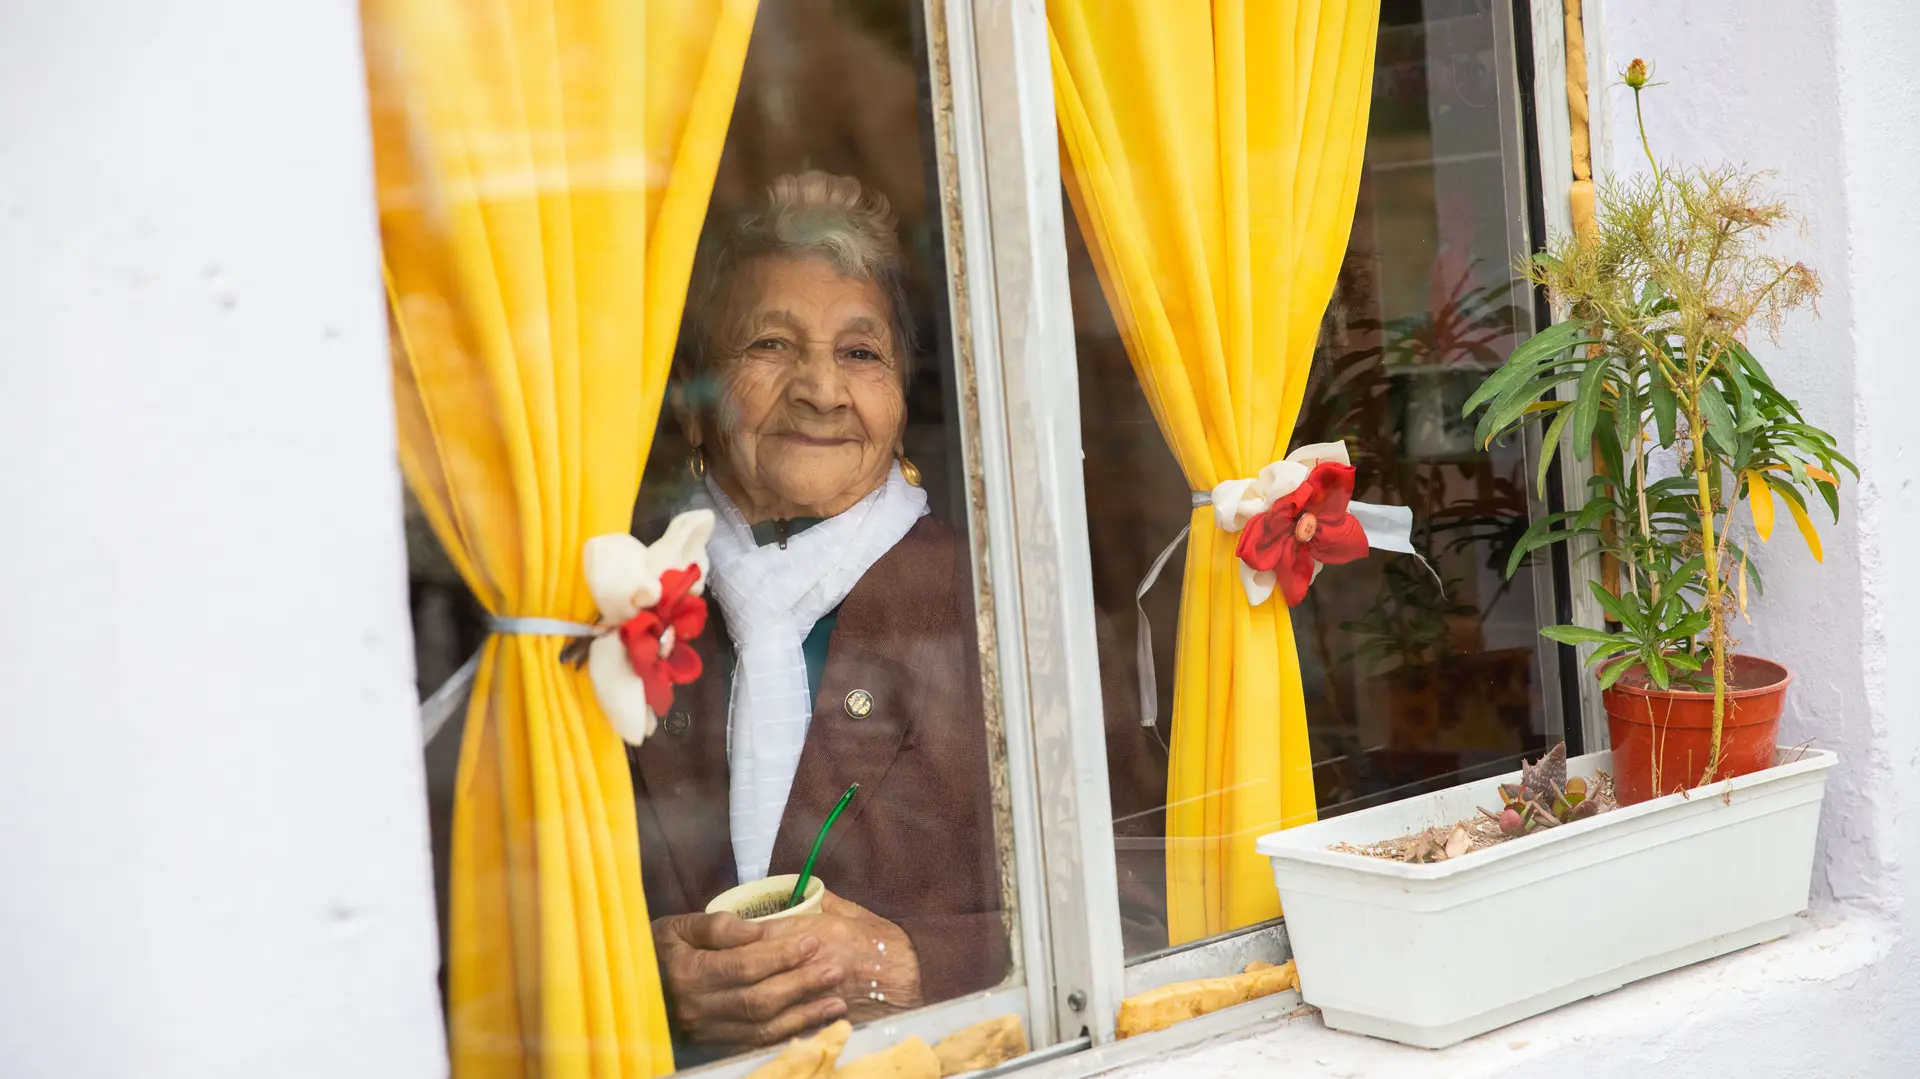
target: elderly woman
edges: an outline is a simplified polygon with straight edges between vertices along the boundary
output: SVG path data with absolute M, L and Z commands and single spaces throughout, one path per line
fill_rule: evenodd
M 776 180 L 763 203 L 703 252 L 690 293 L 675 406 L 692 447 L 696 505 L 712 507 L 718 522 L 709 547 L 713 625 L 699 643 L 706 673 L 680 693 L 659 734 L 633 752 L 646 892 L 676 1040 L 719 1047 L 767 1044 L 839 1018 L 867 1019 L 989 987 L 1008 974 L 1009 954 L 996 846 L 968 545 L 932 515 L 903 449 L 905 390 L 915 351 L 900 250 L 885 201 L 849 178 L 809 173 Z M 734 884 L 799 870 L 817 830 L 840 795 L 856 781 L 861 789 L 828 837 L 814 870 L 827 886 L 820 913 L 754 923 L 698 911 Z M 1157 802 L 1156 778 L 1137 725 L 1120 722 L 1114 735 L 1129 787 Z M 1164 935 L 1150 897 L 1128 912 L 1146 933 Z

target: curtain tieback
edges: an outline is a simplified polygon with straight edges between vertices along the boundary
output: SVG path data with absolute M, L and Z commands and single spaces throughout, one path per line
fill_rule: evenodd
M 590 624 L 552 618 L 497 616 L 488 617 L 488 626 L 491 633 L 498 635 L 554 636 L 565 637 L 587 637 L 596 635 L 600 628 Z
M 1351 500 L 1355 474 L 1343 442 L 1301 446 L 1282 461 L 1265 466 L 1256 478 L 1221 482 L 1211 492 L 1191 491 L 1193 508 L 1214 507 L 1216 524 L 1225 532 L 1241 534 L 1235 549 L 1242 585 L 1251 606 L 1263 605 L 1278 587 L 1289 607 L 1298 605 L 1323 565 L 1349 562 L 1365 557 L 1369 548 L 1414 555 L 1445 593 L 1437 572 L 1411 544 L 1412 512 L 1408 507 L 1370 504 Z M 1136 589 L 1138 677 L 1142 726 L 1153 727 L 1157 721 L 1157 686 L 1151 630 L 1143 600 L 1174 553 L 1190 534 L 1190 523 L 1161 551 Z
M 582 551 L 582 574 L 602 616 L 598 625 L 554 618 L 488 615 L 488 629 L 494 635 L 546 636 L 592 641 L 587 649 L 574 644 L 560 654 L 564 662 L 585 662 L 598 701 L 619 735 L 635 746 L 654 730 L 658 714 L 670 707 L 673 685 L 690 682 L 702 672 L 698 655 L 686 644 L 705 628 L 706 545 L 714 524 L 711 510 L 692 510 L 675 516 L 660 539 L 650 546 L 623 532 L 587 539 Z M 478 650 L 441 686 L 420 704 L 423 744 L 429 744 L 469 698 L 481 656 Z
M 1136 589 L 1137 631 L 1136 654 L 1141 711 L 1141 726 L 1154 727 L 1157 721 L 1157 682 L 1151 626 L 1144 608 L 1144 597 L 1151 590 L 1168 561 L 1189 536 L 1191 523 L 1183 527 L 1158 555 Z M 1209 492 L 1192 491 L 1192 508 L 1200 508 L 1212 505 L 1212 496 Z
M 423 745 L 430 744 L 447 723 L 467 702 L 483 650 L 478 650 L 420 705 Z M 490 634 L 503 635 L 553 636 L 574 638 L 594 636 L 599 630 L 595 626 L 561 619 L 489 615 L 487 623 Z

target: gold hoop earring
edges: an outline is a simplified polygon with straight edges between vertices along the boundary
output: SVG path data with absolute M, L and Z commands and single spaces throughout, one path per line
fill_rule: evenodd
M 896 457 L 903 477 L 908 484 L 916 488 L 921 486 L 921 474 L 919 469 L 903 454 Z
M 688 469 L 691 475 L 697 480 L 704 479 L 707 471 L 707 465 L 702 447 L 694 446 L 688 462 Z

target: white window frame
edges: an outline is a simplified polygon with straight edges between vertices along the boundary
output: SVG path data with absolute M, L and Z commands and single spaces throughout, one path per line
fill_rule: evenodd
M 1034 1051 L 1016 1063 L 1026 1066 L 1112 1040 L 1123 984 L 1120 922 L 1082 483 L 1076 366 L 1038 358 L 1075 355 L 1063 254 L 1065 244 L 1044 9 L 1036 4 L 924 0 L 950 292 L 971 536 L 986 545 L 985 574 L 976 574 L 977 599 L 993 639 L 982 669 L 993 673 L 1006 760 L 1015 901 L 1013 924 L 1017 974 L 1009 985 L 859 1027 L 842 1055 L 850 1059 L 914 1035 L 931 1042 L 983 1019 L 1014 1013 L 1023 1019 Z M 683 1074 L 718 1079 L 742 1077 L 778 1052 L 769 1049 L 690 1070 Z
M 1030 733 L 1040 760 L 1068 759 L 1074 781 L 1071 802 L 1086 807 L 1077 835 L 1060 842 L 1056 828 L 1073 823 L 1064 811 L 1043 821 L 1049 872 L 1067 878 L 1084 907 L 1062 909 L 1059 880 L 1049 880 L 1052 923 L 1079 915 L 1091 926 L 1073 945 L 1101 937 L 1113 943 L 1091 954 L 1055 951 L 1056 978 L 1066 966 L 1088 978 L 1090 1007 L 1118 1007 L 1119 999 L 1176 981 L 1238 972 L 1254 958 L 1278 962 L 1292 957 L 1283 919 L 1129 961 L 1120 958 L 1115 891 L 1089 888 L 1112 875 L 1110 812 L 1106 812 L 1104 737 L 1092 609 L 1083 496 L 1076 364 L 1059 361 L 1076 353 L 1068 293 L 1058 156 L 1044 5 L 1026 0 L 976 0 L 970 25 L 948 12 L 950 41 L 972 33 L 979 68 L 969 70 L 959 51 L 951 55 L 956 127 L 967 127 L 966 92 L 977 98 L 980 120 L 994 136 L 976 149 L 986 166 L 985 204 L 1000 251 L 994 266 L 994 307 L 1017 313 L 1026 335 L 1000 328 L 1006 412 L 1020 420 L 1009 427 L 1016 503 L 1040 508 L 1049 528 L 1017 530 L 1022 565 L 1046 567 L 1046 589 L 1021 593 L 1029 604 L 1039 598 L 1057 635 L 1027 637 L 1060 640 L 1067 651 L 1065 681 L 1087 689 L 1059 697 L 1076 703 L 1064 728 L 1038 725 Z M 1528 0 L 1532 19 L 1535 99 L 1541 119 L 1533 133 L 1525 131 L 1517 76 L 1500 84 L 1512 130 L 1506 134 L 1511 189 L 1525 186 L 1523 139 L 1539 139 L 1545 201 L 1565 216 L 1567 187 L 1569 146 L 1564 95 L 1538 90 L 1565 86 L 1565 38 L 1561 0 Z M 1207 1037 L 1293 1009 L 1300 998 L 1290 992 L 1113 1046 L 1113 1011 L 1082 1016 L 1097 1052 L 1058 1061 L 1046 1074 L 1082 1074 Z M 1559 713 L 1562 684 L 1557 646 L 1542 638 L 1536 652 L 1543 695 Z M 1581 712 L 1562 718 L 1568 728 L 1579 726 L 1589 750 L 1606 745 L 1596 697 L 1583 692 Z M 1543 625 L 1555 623 L 1553 567 L 1543 558 L 1533 572 L 1537 616 Z M 1516 8 L 1495 3 L 1496 40 L 1508 56 L 1501 70 L 1513 73 Z M 963 143 L 961 211 L 981 206 L 979 177 L 969 176 Z M 1584 477 L 1564 473 L 1583 464 L 1563 454 L 1560 467 L 1571 492 L 1584 489 Z M 1084 870 L 1060 869 L 1055 852 L 1061 848 L 1087 859 Z M 1587 562 L 1572 566 L 1573 594 L 1586 597 Z M 1033 542 L 1051 554 L 1069 553 L 1078 563 L 1031 557 Z M 1507 224 L 1524 235 L 1530 226 L 1523 217 Z M 1056 656 L 1028 655 L 1028 664 L 1058 661 Z M 1058 1015 L 1059 1030 L 1069 1031 L 1074 1015 Z M 1584 608 L 1574 607 L 1577 620 L 1597 625 Z M 994 366 L 983 353 L 975 353 L 982 373 Z M 1527 447 L 1530 462 L 1539 450 L 1537 432 Z M 991 389 L 984 377 L 979 388 L 984 401 Z M 1565 225 L 1549 215 L 1548 231 Z M 1056 996 L 1075 991 L 1062 981 Z
M 1567 235 L 1573 231 L 1569 201 L 1572 182 L 1570 114 L 1565 90 L 1567 38 L 1563 0 L 1528 0 L 1531 13 L 1538 157 L 1545 228 L 1549 236 Z M 1583 0 L 1582 17 L 1586 47 L 1590 161 L 1593 177 L 1602 176 L 1607 152 L 1607 86 L 1611 76 L 1604 47 L 1602 0 Z M 1606 618 L 1587 583 L 1599 579 L 1594 542 L 1578 538 L 1566 543 L 1569 609 L 1576 625 L 1602 627 Z M 1583 747 L 1588 753 L 1609 748 L 1610 738 L 1598 683 L 1583 665 L 1596 646 L 1580 645 L 1577 650 L 1581 664 L 1576 673 Z M 1582 496 L 1593 473 L 1591 459 L 1582 460 L 1561 452 L 1556 467 L 1568 503 Z M 1562 319 L 1566 312 L 1555 309 L 1553 319 Z M 1569 397 L 1574 389 L 1566 386 L 1560 393 Z
M 1119 1043 L 1114 1022 L 1122 999 L 1171 982 L 1237 972 L 1253 959 L 1281 962 L 1292 956 L 1283 919 L 1127 961 L 1122 944 L 1084 495 L 1077 369 L 1045 9 L 1040 0 L 924 0 L 945 230 L 972 535 L 985 541 L 984 570 L 975 588 L 992 639 L 983 666 L 995 672 L 1007 771 L 1017 973 L 1008 985 L 857 1028 L 844 1054 L 849 1059 L 917 1035 L 930 1043 L 980 1020 L 1013 1013 L 1024 1020 L 1034 1052 L 980 1075 L 1017 1072 L 1026 1079 L 1083 1076 L 1271 1021 L 1300 1006 L 1298 993 L 1278 994 Z M 1530 0 L 1538 145 L 1548 231 L 1567 228 L 1568 138 L 1562 0 Z M 736 1079 L 766 1061 L 773 1049 L 685 1071 L 703 1079 Z M 1580 723 L 1588 750 L 1605 746 L 1605 726 L 1583 678 Z M 1561 675 L 1552 645 L 1542 642 L 1542 692 L 1559 697 Z M 1584 624 L 1596 624 L 1579 566 L 1573 562 L 1574 614 Z M 1554 621 L 1552 571 L 1535 570 L 1540 618 Z M 1562 453 L 1559 467 L 1568 491 L 1584 490 L 1586 464 Z M 1506 48 L 1513 48 L 1512 7 L 1495 5 Z M 1600 155 L 1600 92 L 1592 89 L 1596 162 Z M 1526 137 L 1515 106 L 1515 145 Z M 1598 0 L 1587 0 L 1587 20 L 1595 24 Z M 1508 80 L 1502 93 L 1519 94 L 1518 80 Z

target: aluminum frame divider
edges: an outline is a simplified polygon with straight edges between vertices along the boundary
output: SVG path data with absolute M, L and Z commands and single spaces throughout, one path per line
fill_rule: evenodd
M 1535 104 L 1543 206 L 1548 237 L 1564 236 L 1572 232 L 1569 197 L 1572 180 L 1570 120 L 1566 91 L 1566 34 L 1564 0 L 1529 0 L 1533 45 Z M 1599 578 L 1596 545 L 1590 540 L 1578 539 L 1568 542 L 1569 600 L 1574 621 L 1582 626 L 1603 627 L 1605 616 L 1586 583 Z M 1577 676 L 1581 715 L 1567 718 L 1568 724 L 1580 722 L 1587 753 L 1605 749 L 1611 744 L 1597 682 L 1583 665 L 1595 646 L 1583 645 L 1577 648 L 1582 665 Z M 1589 138 L 1596 177 L 1602 165 L 1600 132 L 1604 129 L 1595 83 L 1605 84 L 1604 70 L 1594 66 L 1593 38 L 1589 33 Z M 1563 451 L 1556 462 L 1567 503 L 1573 505 L 1584 499 L 1592 469 L 1591 458 L 1582 461 Z M 1590 15 L 1598 0 L 1588 0 L 1582 15 Z M 1572 387 L 1562 387 L 1562 396 L 1571 396 Z M 1555 319 L 1564 317 L 1565 311 L 1554 310 Z
M 1019 912 L 1018 939 L 1030 1043 L 1038 1050 L 1061 1041 L 1054 994 L 1055 976 L 1033 730 L 1030 715 L 1017 529 L 1010 496 L 1011 474 L 1000 390 L 1002 361 L 986 158 L 972 11 L 966 0 L 926 0 L 944 224 L 948 237 L 950 287 L 965 405 L 972 413 L 962 429 L 972 488 L 968 503 L 974 535 L 987 537 L 986 581 L 975 581 L 979 594 L 992 600 L 980 608 L 992 617 L 1010 799 L 1011 859 Z
M 972 65 L 953 54 L 956 135 L 969 258 L 976 280 L 972 293 L 982 446 L 988 477 L 1010 481 L 988 484 L 990 528 L 1012 528 L 1015 563 L 994 566 L 1011 755 L 1016 717 L 1012 684 L 1023 674 L 1032 753 L 1025 781 L 1035 784 L 1039 845 L 1023 848 L 1021 857 L 1041 857 L 1055 1036 L 1066 1041 L 1086 1032 L 1097 1046 L 1113 1040 L 1115 1016 L 1124 990 L 1123 955 L 1085 506 L 1076 355 L 1065 254 L 1064 207 L 1044 5 L 1037 0 L 981 0 L 950 4 L 949 32 L 970 13 Z M 1042 962 L 1029 955 L 1029 983 L 1045 987 Z M 973 228 L 984 189 L 985 229 Z M 961 130 L 970 98 L 973 130 Z M 1040 910 L 1027 909 L 1022 922 L 1035 920 Z
M 1075 354 L 1066 290 L 1064 234 L 1043 12 L 1037 5 L 979 13 L 965 0 L 924 0 L 933 91 L 933 117 L 961 393 L 971 414 L 960 426 L 969 472 L 968 513 L 976 536 L 986 536 L 986 580 L 976 582 L 983 617 L 992 618 L 1006 749 L 1020 969 L 1017 983 L 859 1027 L 842 1056 L 848 1061 L 913 1035 L 932 1043 L 969 1024 L 1011 1012 L 1022 1013 L 1034 1051 L 1022 1067 L 1111 1038 L 1119 999 L 1122 952 L 1079 452 L 1077 368 L 1045 360 Z M 777 1047 L 690 1070 L 701 1079 L 739 1079 L 777 1054 Z M 977 50 L 976 27 L 989 18 L 989 57 Z M 1041 775 L 1076 775 L 1071 784 L 1040 784 Z M 1027 65 L 1019 77 L 1006 74 L 1017 56 Z M 1042 432 L 1062 442 L 1039 451 Z
M 1283 918 L 1212 938 L 1200 944 L 1172 948 L 1130 961 L 1125 970 L 1125 991 L 1128 996 L 1138 995 L 1175 982 L 1232 975 L 1242 972 L 1249 962 L 1262 961 L 1280 965 L 1293 958 L 1288 932 Z
M 1514 12 L 1511 5 L 1496 3 L 1491 8 L 1500 118 L 1501 153 L 1508 211 L 1505 222 L 1510 257 L 1516 261 L 1528 259 L 1532 253 L 1525 142 L 1531 136 L 1524 122 L 1515 40 Z M 1547 745 L 1553 745 L 1555 725 L 1564 739 L 1578 726 L 1584 738 L 1587 728 L 1582 714 L 1566 715 L 1559 644 L 1537 634 L 1533 641 L 1535 675 L 1539 682 Z M 1551 552 L 1539 552 L 1526 574 L 1530 581 L 1536 622 L 1542 627 L 1558 624 L 1557 593 Z M 1540 426 L 1532 425 L 1524 433 L 1525 469 L 1522 477 L 1530 520 L 1537 520 L 1549 513 L 1548 501 L 1533 482 L 1543 448 Z M 1521 341 L 1544 327 L 1535 325 L 1532 286 L 1519 281 L 1519 294 L 1529 299 L 1521 309 Z M 1565 482 L 1569 455 L 1562 455 L 1557 463 Z M 1562 91 L 1560 113 L 1564 125 L 1566 110 Z M 1561 160 L 1569 159 L 1563 145 Z

